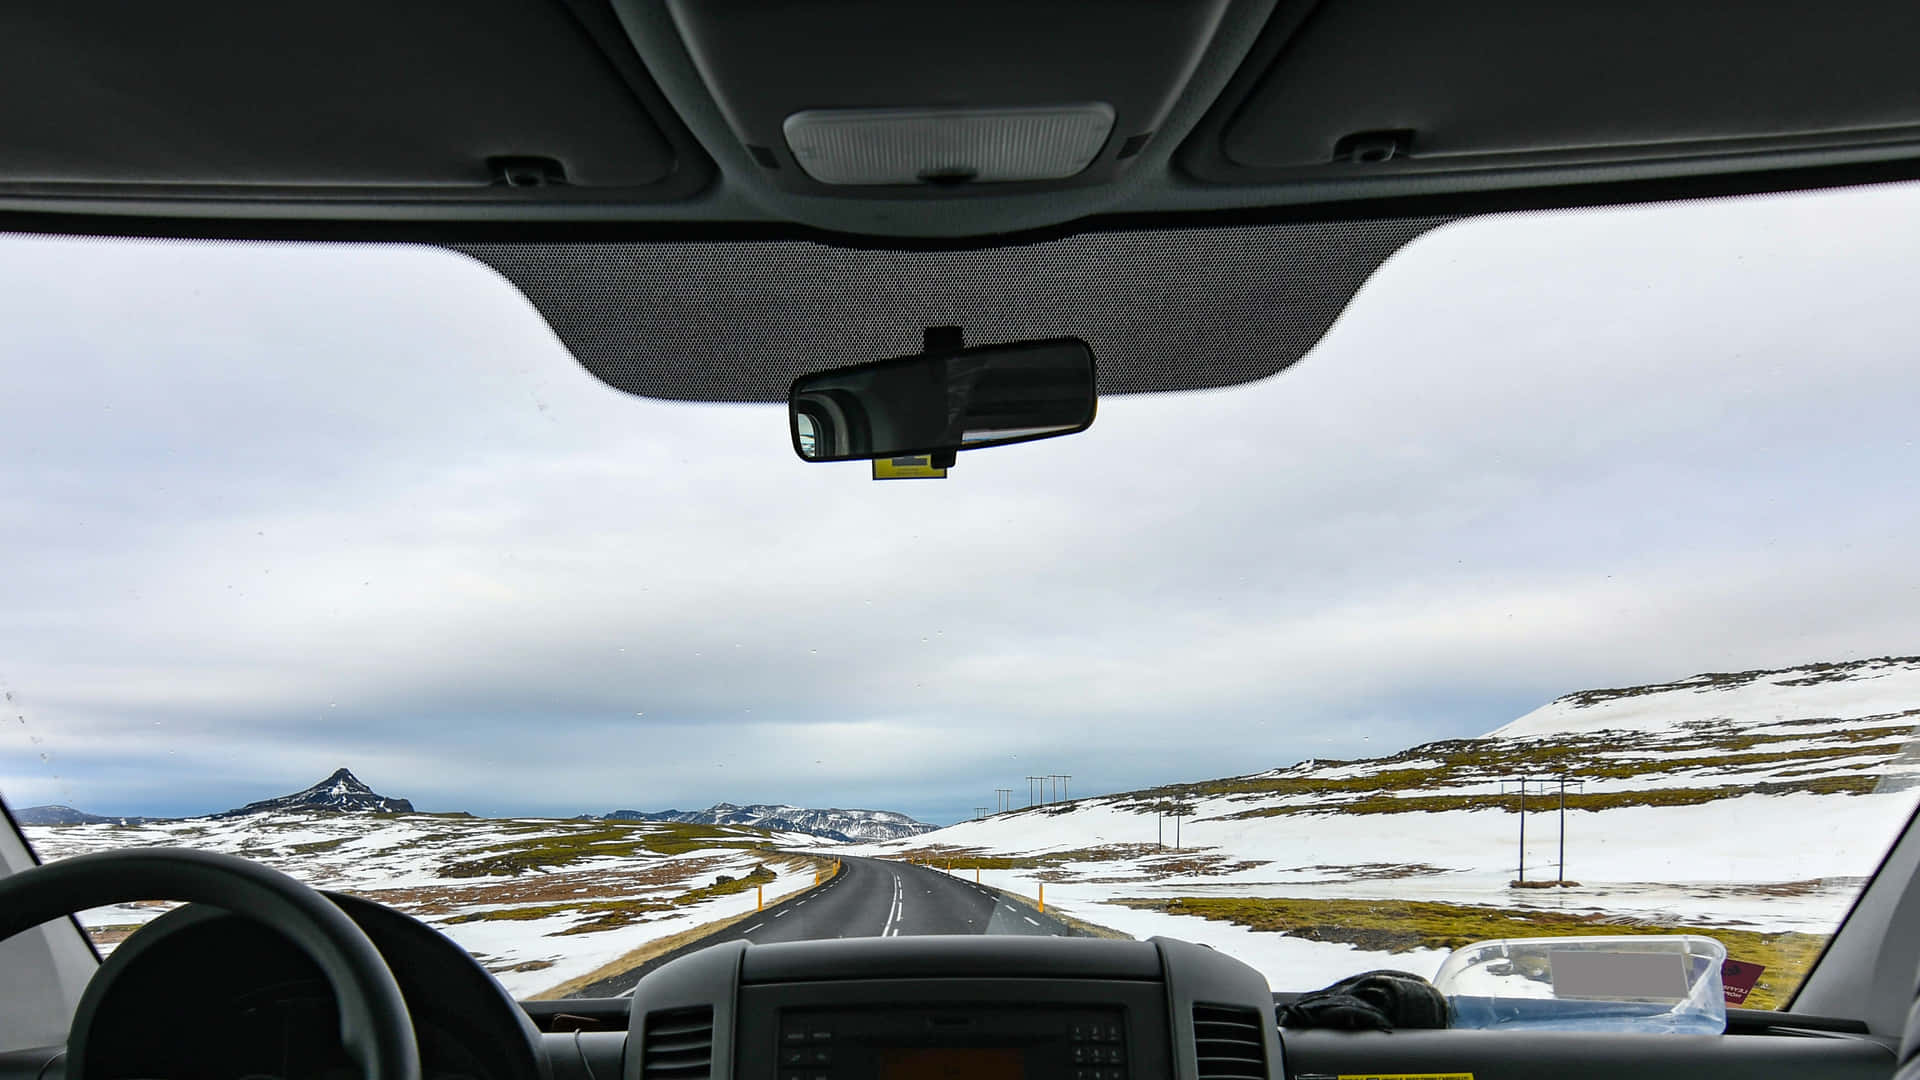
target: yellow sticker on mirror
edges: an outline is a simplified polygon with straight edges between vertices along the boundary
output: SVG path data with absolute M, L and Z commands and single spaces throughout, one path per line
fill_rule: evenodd
M 935 478 L 945 478 L 948 469 L 933 467 L 930 454 L 884 459 L 873 459 L 872 464 L 872 480 Z

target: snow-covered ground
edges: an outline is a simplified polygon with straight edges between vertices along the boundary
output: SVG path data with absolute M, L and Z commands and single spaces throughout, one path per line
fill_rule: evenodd
M 1049 909 L 1136 936 L 1166 935 L 1207 943 L 1259 966 L 1277 988 L 1309 988 L 1373 966 L 1432 973 L 1446 952 L 1435 947 L 1396 952 L 1273 932 L 1153 908 L 1181 898 L 1365 902 L 1383 912 L 1416 900 L 1523 914 L 1570 914 L 1633 927 L 1704 927 L 1761 934 L 1830 932 L 1914 808 L 1920 765 L 1908 742 L 1920 714 L 1920 658 L 1892 658 L 1773 671 L 1704 675 L 1671 683 L 1572 693 L 1481 738 L 1432 743 L 1367 761 L 1310 761 L 1240 777 L 1087 798 L 1000 815 L 894 841 L 833 848 L 835 853 L 959 860 L 981 863 L 980 880 L 1047 903 Z M 755 891 L 711 890 L 719 875 L 743 878 L 763 866 L 768 900 L 812 883 L 816 862 L 788 852 L 822 847 L 816 836 L 684 823 L 280 812 L 138 825 L 28 826 L 28 834 L 46 858 L 130 845 L 173 844 L 227 851 L 265 861 L 316 885 L 364 895 L 413 914 L 450 935 L 521 996 L 550 989 L 663 937 L 751 910 Z M 1513 779 L 1530 777 L 1524 851 L 1528 880 L 1560 874 L 1559 776 L 1574 779 L 1565 816 L 1565 888 L 1516 889 L 1522 819 Z M 85 915 L 106 943 L 165 909 L 143 904 Z
M 1432 974 L 1446 950 L 1371 951 L 1121 903 L 1207 896 L 1329 900 L 1426 901 L 1523 912 L 1573 913 L 1636 926 L 1705 926 L 1762 932 L 1830 933 L 1914 809 L 1920 765 L 1906 745 L 1920 714 L 1920 659 L 1904 658 L 1697 677 L 1675 683 L 1570 694 L 1479 739 L 1429 744 L 1383 758 L 1349 762 L 1312 761 L 1242 777 L 1089 798 L 993 816 L 906 840 L 846 848 L 852 854 L 986 861 L 979 879 L 1033 897 L 1044 883 L 1049 908 L 1137 936 L 1161 934 L 1204 942 L 1259 965 L 1278 988 L 1309 988 L 1370 967 L 1390 966 Z M 1565 877 L 1578 887 L 1516 890 L 1521 818 L 1513 778 L 1531 776 L 1525 845 L 1528 879 L 1560 877 L 1557 776 L 1575 779 L 1565 815 Z M 1178 852 L 1171 811 L 1181 812 Z
M 434 926 L 472 953 L 516 995 L 533 995 L 590 972 L 651 941 L 754 909 L 756 890 L 707 893 L 721 875 L 744 880 L 760 866 L 770 875 L 762 887 L 768 900 L 814 883 L 815 862 L 766 852 L 767 847 L 817 847 L 817 838 L 733 828 L 547 819 L 488 819 L 421 814 L 385 815 L 301 812 L 258 814 L 134 825 L 27 826 L 25 831 L 43 860 L 136 846 L 182 846 L 226 852 L 262 861 L 317 887 L 353 893 L 393 906 Z M 88 911 L 80 917 L 104 949 L 173 905 L 137 904 Z

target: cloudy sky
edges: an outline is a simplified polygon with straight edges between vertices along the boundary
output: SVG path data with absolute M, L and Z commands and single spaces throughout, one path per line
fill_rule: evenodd
M 300 788 L 340 766 L 424 809 L 557 814 L 752 801 L 891 808 L 949 822 L 1034 773 L 1072 773 L 1075 794 L 1239 773 L 1315 756 L 1360 756 L 1487 730 L 1571 690 L 1814 660 L 1920 652 L 1920 363 L 1920 187 L 1486 219 L 1434 231 L 1389 261 L 1305 362 L 1262 384 L 1215 392 L 1106 400 L 1084 436 L 964 455 L 949 481 L 872 483 L 863 465 L 808 466 L 792 456 L 780 408 L 663 404 L 615 393 L 580 370 L 518 293 L 476 262 L 435 249 L 0 238 L 0 684 L 11 697 L 0 730 L 0 791 L 15 807 L 55 801 L 107 813 L 201 813 Z

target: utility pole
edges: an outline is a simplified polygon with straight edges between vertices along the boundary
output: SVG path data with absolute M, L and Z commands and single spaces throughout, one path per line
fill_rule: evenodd
M 974 808 L 975 821 L 980 820 L 986 816 L 988 808 L 983 806 Z
M 996 787 L 996 813 L 1011 809 L 1011 796 L 1013 792 L 1012 788 L 1001 789 Z
M 1527 785 L 1538 782 L 1524 776 L 1520 778 L 1501 782 L 1502 793 L 1506 793 L 1508 784 L 1514 784 L 1518 794 L 1519 841 L 1516 883 L 1525 884 L 1525 822 Z
M 1026 777 L 1029 784 L 1029 808 L 1035 805 L 1038 799 L 1039 783 L 1043 778 L 1038 776 L 1031 775 Z
M 1562 886 L 1566 885 L 1565 862 L 1565 834 L 1566 792 L 1570 782 L 1578 789 L 1583 790 L 1585 782 L 1577 780 L 1570 781 L 1569 775 L 1563 772 L 1558 779 L 1559 786 L 1559 860 L 1558 879 Z
M 1052 774 L 1048 779 L 1055 783 L 1054 792 L 1054 801 L 1067 801 L 1067 782 L 1070 778 L 1070 774 Z

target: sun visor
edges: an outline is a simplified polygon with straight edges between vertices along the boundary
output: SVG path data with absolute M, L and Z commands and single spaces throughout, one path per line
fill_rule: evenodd
M 681 198 L 708 182 L 711 167 L 654 87 L 609 9 L 589 3 L 462 0 L 458 3 L 388 3 L 381 0 L 341 0 L 319 5 L 262 5 L 244 0 L 194 0 L 165 4 L 125 4 L 88 0 L 27 0 L 0 9 L 0 194 L 329 198 L 361 192 L 404 203 L 410 192 L 436 201 L 589 195 L 637 200 Z
M 1413 0 L 1282 3 L 1248 62 L 1181 151 L 1182 167 L 1203 180 L 1237 184 L 1411 178 L 1508 172 L 1571 166 L 1624 166 L 1641 179 L 1782 162 L 1784 156 L 1845 151 L 1862 160 L 1920 153 L 1920 81 L 1911 77 L 1920 47 L 1920 5 L 1884 0 L 1845 0 L 1816 6 L 1772 0 L 1734 5 L 1696 0 L 1620 3 L 1487 0 L 1442 5 Z
M 959 326 L 969 346 L 1074 336 L 1090 344 L 1098 360 L 1099 390 L 1103 395 L 1232 386 L 1273 375 L 1299 359 L 1320 339 L 1365 280 L 1395 251 L 1447 219 L 1393 220 L 1083 234 L 1036 243 L 960 251 L 865 250 L 804 242 L 455 245 L 517 285 L 588 372 L 622 391 L 662 399 L 717 402 L 782 402 L 796 376 L 920 351 L 927 326 Z

